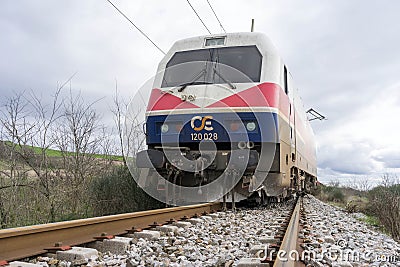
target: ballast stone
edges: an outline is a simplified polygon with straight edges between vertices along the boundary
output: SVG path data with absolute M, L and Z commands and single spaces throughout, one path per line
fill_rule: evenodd
M 63 260 L 72 262 L 78 260 L 97 259 L 98 257 L 98 252 L 97 250 L 92 248 L 72 247 L 72 249 L 64 251 L 57 251 L 56 255 L 58 260 Z
M 177 233 L 179 228 L 178 226 L 170 225 L 163 225 L 156 228 L 156 229 L 162 232 L 170 232 Z
M 179 222 L 174 222 L 173 225 L 174 225 L 181 228 L 186 228 L 191 226 L 193 225 L 189 222 L 183 221 L 177 221 Z
M 275 236 L 263 236 L 259 238 L 259 241 L 264 244 L 272 244 L 277 242 L 277 240 L 273 237 Z
M 323 238 L 325 242 L 332 244 L 336 243 L 335 242 L 334 238 L 331 236 L 326 236 Z
M 254 256 L 259 256 L 256 254 L 260 254 L 260 252 L 263 256 L 265 252 L 267 247 L 264 245 L 254 245 L 254 246 L 250 248 L 250 254 L 252 254 Z
M 16 261 L 9 263 L 9 265 L 7 266 L 14 267 L 43 267 L 43 266 L 39 264 L 29 263 L 17 261 Z
M 268 267 L 270 266 L 269 263 L 265 263 L 261 262 L 260 258 L 243 258 L 238 262 L 237 267 Z
M 221 216 L 216 213 L 210 213 L 212 214 L 207 215 L 214 219 L 218 218 Z
M 334 262 L 332 263 L 332 267 L 350 267 L 354 266 L 349 262 L 345 261 L 341 261 L 337 262 Z
M 314 260 L 311 260 L 310 264 L 309 265 L 313 267 L 324 267 L 324 264 L 322 262 Z
M 199 218 L 192 218 L 185 221 L 189 222 L 193 224 L 196 224 L 203 223 L 203 220 Z
M 201 219 L 206 220 L 210 220 L 214 219 L 210 216 L 208 215 L 204 215 L 200 217 Z

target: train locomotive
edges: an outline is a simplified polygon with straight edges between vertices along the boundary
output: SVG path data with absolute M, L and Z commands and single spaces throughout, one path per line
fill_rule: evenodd
M 262 33 L 249 32 L 201 36 L 176 41 L 159 64 L 147 106 L 144 129 L 146 134 L 147 149 L 137 153 L 136 166 L 145 170 L 139 179 L 139 185 L 144 188 L 151 186 L 160 192 L 166 190 L 166 182 L 188 188 L 199 188 L 223 177 L 224 182 L 212 187 L 230 188 L 221 192 L 218 197 L 230 195 L 233 202 L 254 198 L 258 201 L 264 201 L 269 198 L 282 199 L 296 192 L 306 191 L 316 184 L 317 178 L 316 156 L 314 135 L 291 75 L 288 69 L 269 39 Z M 178 192 L 173 192 L 172 198 L 179 198 Z

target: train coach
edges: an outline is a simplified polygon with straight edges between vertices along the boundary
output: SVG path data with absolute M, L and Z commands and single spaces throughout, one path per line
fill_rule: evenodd
M 154 186 L 160 191 L 165 190 L 165 182 L 185 187 L 202 187 L 224 176 L 225 181 L 220 187 L 228 186 L 229 192 L 234 202 L 254 197 L 261 201 L 272 197 L 281 199 L 295 192 L 305 191 L 317 182 L 317 174 L 315 144 L 313 132 L 289 70 L 268 38 L 262 33 L 249 32 L 202 36 L 176 41 L 159 64 L 147 108 L 145 128 L 147 149 L 138 153 L 136 160 L 137 167 L 148 170 L 140 179 L 140 187 Z

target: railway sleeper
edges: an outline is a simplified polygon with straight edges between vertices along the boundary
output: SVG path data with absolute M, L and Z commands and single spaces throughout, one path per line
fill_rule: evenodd
M 155 222 L 150 226 L 151 230 L 143 230 L 134 228 L 127 230 L 127 234 L 123 237 L 115 237 L 102 234 L 102 238 L 92 243 L 86 244 L 86 248 L 77 247 L 73 247 L 69 250 L 65 251 L 58 251 L 54 254 L 54 258 L 71 262 L 73 264 L 81 263 L 85 265 L 89 261 L 98 257 L 99 252 L 104 253 L 109 252 L 115 254 L 124 254 L 135 241 L 141 238 L 151 240 L 155 240 L 160 239 L 161 235 L 170 233 L 179 234 L 179 229 L 197 225 L 209 220 L 215 219 L 231 212 L 216 212 L 216 213 L 197 215 L 190 218 L 186 217 L 182 217 L 180 221 L 169 220 L 164 224 L 160 224 Z M 284 212 L 273 220 L 274 225 L 270 225 L 270 230 L 262 231 L 263 235 L 258 238 L 259 243 L 249 249 L 249 255 L 254 256 L 251 258 L 241 258 L 237 266 L 272 266 L 275 258 L 268 258 L 271 249 L 278 251 L 283 239 L 284 230 L 287 226 L 291 212 Z M 27 265 L 21 265 L 17 262 L 13 262 L 8 266 L 22 266 L 33 267 L 42 265 L 23 263 Z M 129 266 L 129 258 L 125 266 Z
M 42 265 L 38 264 L 30 263 L 19 261 L 16 261 L 12 262 L 8 265 L 6 266 L 12 267 L 43 267 Z M 6 265 L 0 265 L 0 266 L 4 266 Z
M 97 259 L 99 255 L 99 254 L 98 250 L 93 248 L 79 247 L 73 247 L 69 250 L 61 251 L 57 251 L 56 254 L 56 258 L 59 260 L 67 261 L 76 263 L 78 261 L 82 262 L 84 265 L 84 262 L 89 260 L 90 259 Z
M 105 239 L 101 241 L 96 241 L 93 243 L 88 245 L 88 247 L 95 249 L 98 251 L 103 253 L 108 252 L 115 254 L 123 254 L 129 249 L 132 242 L 133 238 L 117 236 L 111 239 Z
M 262 262 L 260 258 L 243 258 L 238 262 L 237 267 L 267 267 L 272 266 L 268 263 L 266 263 Z
M 133 234 L 129 234 L 128 237 L 137 238 L 137 239 L 141 238 L 151 240 L 156 240 L 160 238 L 160 233 L 159 231 L 151 230 L 144 230 L 140 232 L 136 232 Z

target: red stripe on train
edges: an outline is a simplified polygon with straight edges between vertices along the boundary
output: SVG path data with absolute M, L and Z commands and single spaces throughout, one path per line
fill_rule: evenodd
M 289 103 L 287 97 L 279 85 L 272 83 L 262 83 L 262 84 L 249 88 L 237 93 L 220 100 L 206 107 L 206 108 L 225 107 L 272 107 L 279 108 L 284 115 L 288 116 L 288 111 Z M 152 90 L 147 111 L 181 109 L 188 109 L 199 108 L 198 106 L 189 102 L 183 101 L 178 97 L 155 88 Z
M 208 106 L 208 108 L 215 107 L 264 107 L 279 107 L 279 94 L 276 93 L 279 92 L 280 88 L 278 85 L 271 83 L 264 83 L 257 86 L 252 87 L 232 95 L 218 101 Z
M 180 98 L 173 95 L 160 90 L 161 89 L 154 88 L 151 93 L 149 101 L 147 108 L 147 111 L 163 110 L 182 109 L 188 109 L 199 108 L 198 106 L 193 104 L 189 102 L 183 101 Z

